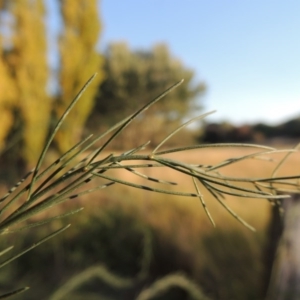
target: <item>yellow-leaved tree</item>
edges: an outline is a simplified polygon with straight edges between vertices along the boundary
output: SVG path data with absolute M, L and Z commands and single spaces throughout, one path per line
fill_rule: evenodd
M 80 139 L 84 125 L 93 107 L 95 95 L 99 85 L 103 78 L 103 74 L 102 69 L 103 59 L 96 50 L 96 48 L 100 33 L 101 25 L 97 12 L 97 0 L 92 0 L 88 1 L 82 0 L 75 1 L 69 0 L 60 0 L 60 7 L 64 25 L 63 32 L 60 37 L 59 46 L 61 61 L 59 79 L 61 92 L 57 100 L 55 109 L 57 116 L 61 115 L 68 105 L 70 101 L 93 73 L 98 72 L 97 76 L 90 87 L 86 90 L 82 98 L 68 116 L 56 137 L 56 142 L 60 151 L 65 152 Z
M 22 137 L 23 141 L 22 152 L 22 156 L 29 166 L 34 166 L 43 146 L 49 128 L 49 124 L 51 108 L 51 101 L 46 92 L 46 88 L 49 76 L 46 54 L 47 48 L 44 19 L 45 11 L 43 0 L 21 0 L 10 2 L 10 10 L 14 18 L 14 22 L 12 27 L 11 44 L 12 46 L 9 52 L 8 61 L 9 66 L 14 78 L 14 83 L 17 89 L 16 98 L 17 104 L 23 120 Z
M 0 61 L 0 118 L 1 122 L 0 131 L 0 153 L 5 147 L 5 141 L 8 134 L 13 124 L 14 118 L 13 113 L 13 109 L 16 104 L 16 87 L 14 83 L 10 73 L 4 60 L 4 50 L 2 42 L 2 39 L 0 39 L 0 48 L 1 52 Z

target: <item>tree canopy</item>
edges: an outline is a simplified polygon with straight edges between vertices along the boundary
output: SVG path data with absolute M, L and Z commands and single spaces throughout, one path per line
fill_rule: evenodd
M 145 122 L 142 116 L 137 122 L 140 122 L 139 132 L 143 128 L 147 137 L 152 132 L 151 142 L 159 132 L 166 130 L 171 120 L 173 124 L 181 121 L 191 113 L 200 108 L 199 101 L 199 97 L 202 96 L 206 88 L 204 82 L 195 82 L 194 71 L 185 66 L 182 62 L 171 54 L 167 45 L 163 44 L 156 44 L 152 49 L 140 50 L 131 50 L 125 42 L 109 44 L 104 54 L 105 60 L 104 65 L 104 69 L 106 76 L 99 89 L 96 99 L 95 107 L 88 122 L 90 128 L 97 128 L 104 124 L 108 126 L 112 125 L 122 117 L 131 113 L 164 91 L 164 90 L 184 78 L 184 83 L 147 111 L 147 118 Z M 122 142 L 123 143 L 131 137 L 127 136 Z
M 152 49 L 146 50 L 131 50 L 126 43 L 114 43 L 109 46 L 104 54 L 105 58 L 104 69 L 106 76 L 102 84 L 100 85 L 95 107 L 92 113 L 93 117 L 97 118 L 101 116 L 100 121 L 104 119 L 110 123 L 114 122 L 116 117 L 118 118 L 120 114 L 127 114 L 144 104 L 181 79 L 185 80 L 182 85 L 152 108 L 152 113 L 157 114 L 163 114 L 164 118 L 174 120 L 181 119 L 199 107 L 199 103 L 196 103 L 197 98 L 205 91 L 205 85 L 203 82 L 197 83 L 193 82 L 194 76 L 194 71 L 184 66 L 182 62 L 171 55 L 171 54 L 166 44 L 157 44 Z

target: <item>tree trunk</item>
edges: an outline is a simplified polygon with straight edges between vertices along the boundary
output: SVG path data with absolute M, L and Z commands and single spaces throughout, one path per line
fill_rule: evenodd
M 276 256 L 273 264 L 273 268 L 267 297 L 268 300 L 296 300 L 300 299 L 300 195 L 294 194 L 289 198 L 283 200 L 284 215 L 283 216 L 283 230 L 280 241 L 278 245 Z

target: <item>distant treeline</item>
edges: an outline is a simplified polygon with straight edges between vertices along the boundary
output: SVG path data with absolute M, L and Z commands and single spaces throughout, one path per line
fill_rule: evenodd
M 206 124 L 204 129 L 204 133 L 201 138 L 202 142 L 210 143 L 229 142 L 253 142 L 257 143 L 264 142 L 270 142 L 274 140 L 281 140 L 282 142 L 297 139 L 300 141 L 300 117 L 292 119 L 276 126 L 272 126 L 262 123 L 250 125 L 235 126 L 229 123 L 212 123 Z

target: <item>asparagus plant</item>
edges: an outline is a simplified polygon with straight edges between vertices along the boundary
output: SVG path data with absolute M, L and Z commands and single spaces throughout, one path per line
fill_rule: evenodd
M 130 123 L 167 94 L 181 84 L 183 80 L 175 84 L 144 106 L 131 115 L 125 118 L 106 131 L 94 137 L 91 134 L 75 145 L 54 162 L 42 170 L 43 163 L 48 150 L 57 132 L 67 116 L 95 76 L 93 75 L 74 99 L 61 117 L 47 141 L 35 167 L 9 190 L 0 200 L 1 207 L 0 234 L 2 235 L 24 230 L 43 225 L 79 212 L 84 208 L 72 210 L 63 214 L 40 220 L 30 221 L 32 217 L 51 208 L 56 205 L 83 195 L 118 184 L 124 185 L 150 192 L 162 193 L 164 194 L 199 198 L 204 209 L 211 223 L 215 227 L 215 223 L 206 205 L 202 190 L 206 189 L 230 214 L 250 230 L 256 230 L 245 221 L 229 207 L 223 199 L 225 195 L 250 198 L 261 198 L 277 203 L 281 198 L 289 197 L 288 193 L 299 190 L 299 175 L 275 177 L 275 170 L 271 177 L 251 178 L 247 177 L 241 178 L 222 175 L 222 169 L 250 158 L 256 158 L 285 150 L 288 155 L 298 149 L 279 150 L 271 147 L 261 145 L 228 143 L 224 144 L 205 144 L 177 147 L 170 149 L 160 150 L 164 144 L 180 130 L 197 120 L 201 120 L 213 112 L 207 113 L 192 119 L 179 127 L 164 138 L 159 145 L 147 154 L 143 151 L 150 142 L 145 142 L 138 146 L 121 154 L 110 153 L 105 155 L 107 146 L 121 134 Z M 194 149 L 210 148 L 212 150 L 227 147 L 241 147 L 254 149 L 253 153 L 238 157 L 233 157 L 215 165 L 188 164 L 178 160 L 167 158 L 166 154 L 184 152 Z M 190 178 L 194 186 L 194 191 L 187 192 L 171 189 L 151 186 L 146 182 L 154 182 L 165 186 L 171 185 L 175 187 L 178 183 L 148 176 L 137 170 L 143 168 L 169 168 Z M 69 228 L 70 224 L 68 224 L 53 232 L 26 249 L 0 263 L 1 268 L 41 244 Z M 123 169 L 145 179 L 145 184 L 141 185 L 115 176 L 109 172 L 116 169 Z M 29 287 L 24 287 L 0 296 L 0 300 L 25 291 Z M 4 255 L 14 247 L 10 246 L 2 251 L 0 255 Z M 103 141 L 100 147 L 94 149 L 99 140 Z M 104 183 L 98 184 L 97 178 L 103 179 Z M 91 188 L 89 183 L 95 184 Z

